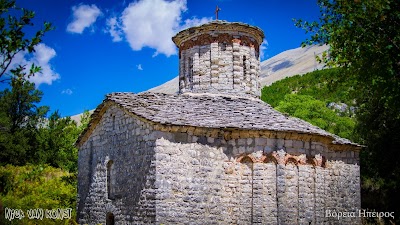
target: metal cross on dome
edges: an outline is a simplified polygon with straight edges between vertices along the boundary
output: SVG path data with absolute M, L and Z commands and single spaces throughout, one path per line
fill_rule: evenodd
M 218 12 L 222 9 L 218 7 L 218 6 L 217 4 L 215 12 L 216 16 L 216 20 L 218 20 Z

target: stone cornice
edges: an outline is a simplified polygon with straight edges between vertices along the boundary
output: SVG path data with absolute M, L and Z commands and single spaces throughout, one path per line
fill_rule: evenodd
M 189 28 L 181 31 L 175 35 L 172 39 L 179 49 L 184 42 L 195 39 L 199 36 L 203 34 L 207 34 L 212 32 L 219 33 L 223 34 L 228 32 L 235 33 L 239 35 L 242 34 L 246 34 L 251 37 L 255 39 L 256 43 L 252 43 L 256 46 L 259 45 L 263 42 L 264 34 L 260 28 L 242 23 L 236 22 L 231 22 L 223 21 L 217 20 L 219 21 L 213 21 L 209 23 L 194 27 Z M 231 41 L 234 39 L 232 38 L 229 40 Z
M 179 52 L 189 49 L 195 46 L 198 46 L 209 45 L 216 42 L 218 43 L 222 43 L 231 44 L 235 43 L 239 44 L 243 46 L 247 46 L 255 49 L 258 55 L 259 53 L 259 48 L 260 44 L 255 40 L 252 40 L 250 37 L 246 36 L 235 37 L 235 35 L 223 33 L 216 36 L 213 36 L 209 34 L 201 34 L 195 38 L 187 40 L 181 43 L 179 47 Z

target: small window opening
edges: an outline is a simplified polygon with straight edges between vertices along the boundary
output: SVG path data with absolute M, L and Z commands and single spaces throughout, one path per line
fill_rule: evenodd
M 226 51 L 227 45 L 227 43 L 222 43 L 221 47 L 221 51 Z
M 189 69 L 188 73 L 189 72 L 188 76 L 189 82 L 192 86 L 193 83 L 193 75 L 194 71 L 193 66 L 193 61 L 194 61 L 192 57 L 189 57 Z
M 113 175 L 113 162 L 111 159 L 107 164 L 107 187 L 108 199 L 114 199 L 114 179 L 115 179 Z
M 115 223 L 114 214 L 109 212 L 108 214 L 107 212 L 106 221 L 106 225 L 114 225 Z
M 247 60 L 246 56 L 243 56 L 243 79 L 246 80 L 247 67 L 246 66 L 246 58 Z

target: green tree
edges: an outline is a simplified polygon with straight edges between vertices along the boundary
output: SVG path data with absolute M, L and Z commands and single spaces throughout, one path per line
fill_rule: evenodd
M 47 121 L 46 126 L 41 127 L 37 138 L 39 143 L 38 151 L 36 153 L 36 158 L 41 159 L 40 162 L 48 164 L 54 167 L 62 168 L 71 172 L 77 172 L 78 149 L 75 147 L 75 143 L 79 135 L 86 127 L 88 123 L 90 114 L 87 110 L 81 116 L 79 125 L 69 117 L 62 118 L 59 113 L 56 111 L 51 114 Z
M 28 162 L 38 162 L 37 158 L 33 157 L 36 153 L 38 145 L 36 137 L 39 128 L 44 122 L 44 118 L 49 108 L 45 106 L 38 107 L 37 105 L 40 101 L 43 93 L 35 88 L 34 84 L 20 77 L 15 77 L 11 79 L 11 89 L 6 89 L 0 92 L 0 152 L 1 164 L 5 164 L 10 163 L 16 165 L 23 165 Z
M 78 126 L 79 131 L 82 132 L 86 129 L 88 125 L 90 120 L 91 112 L 87 110 L 86 109 L 80 117 L 80 124 Z
M 311 37 L 302 44 L 329 44 L 331 48 L 327 54 L 322 59 L 330 65 L 338 66 L 345 69 L 341 80 L 354 80 L 358 106 L 357 117 L 357 130 L 367 148 L 361 153 L 361 169 L 363 185 L 363 193 L 369 193 L 363 196 L 363 207 L 375 208 L 380 211 L 395 211 L 396 222 L 400 224 L 400 208 L 398 203 L 400 183 L 400 73 L 400 0 L 368 0 L 364 1 L 358 0 L 351 1 L 337 0 L 318 0 L 321 12 L 319 22 L 305 22 L 297 19 L 297 25 L 312 33 Z M 374 197 L 374 201 L 364 201 L 370 197 Z
M 276 108 L 277 110 L 282 112 L 287 113 L 292 116 L 302 119 L 309 122 L 314 125 L 345 138 L 352 139 L 355 124 L 354 120 L 348 117 L 342 117 L 332 110 L 326 107 L 324 102 L 318 100 L 310 96 L 306 95 L 289 94 L 284 97 L 284 100 L 280 102 Z
M 347 80 L 339 83 L 337 82 L 340 78 L 343 72 L 343 68 L 334 68 L 330 69 L 318 70 L 302 75 L 298 75 L 286 78 L 279 81 L 275 82 L 269 86 L 265 86 L 262 90 L 261 100 L 268 102 L 271 106 L 275 107 L 284 99 L 285 95 L 293 93 L 312 96 L 314 98 L 324 102 L 327 104 L 334 102 L 335 103 L 344 103 L 349 106 L 354 106 L 355 94 L 352 82 Z
M 10 86 L 4 90 L 0 91 L 0 224 L 59 224 L 74 223 L 74 217 L 70 220 L 55 221 L 47 219 L 41 220 L 30 220 L 26 218 L 20 221 L 6 221 L 2 209 L 3 207 L 24 209 L 41 208 L 45 209 L 70 208 L 74 214 L 76 203 L 76 172 L 77 150 L 73 145 L 80 131 L 84 129 L 84 125 L 78 126 L 69 118 L 61 118 L 58 112 L 53 113 L 49 119 L 44 118 L 50 108 L 39 105 L 43 93 L 35 88 L 34 84 L 28 81 L 28 78 L 40 72 L 41 68 L 33 65 L 29 68 L 24 65 L 16 65 L 13 61 L 18 54 L 29 54 L 35 51 L 35 47 L 41 42 L 44 34 L 53 28 L 49 23 L 44 23 L 44 27 L 29 37 L 25 32 L 30 33 L 33 26 L 34 12 L 17 7 L 14 0 L 0 0 L 0 82 L 6 83 Z M 73 173 L 43 165 L 43 162 L 72 171 Z
M 11 0 L 0 0 L 0 77 L 0 82 L 10 81 L 13 76 L 21 76 L 24 70 L 26 65 L 19 65 L 15 68 L 10 68 L 13 60 L 17 54 L 26 52 L 31 53 L 35 51 L 35 47 L 41 42 L 45 33 L 53 29 L 50 23 L 46 22 L 45 21 L 43 29 L 37 31 L 32 37 L 28 38 L 24 32 L 26 28 L 34 26 L 32 20 L 36 14 L 32 11 L 17 7 L 15 1 Z M 31 76 L 40 71 L 40 68 L 32 64 L 32 65 L 27 76 Z
M 18 165 L 22 165 L 27 162 L 34 161 L 35 157 L 26 157 L 34 155 L 38 144 L 36 137 L 39 126 L 48 110 L 48 107 L 38 107 L 37 104 L 41 101 L 42 93 L 35 89 L 34 85 L 26 79 L 40 71 L 42 69 L 32 64 L 31 68 L 26 68 L 26 65 L 16 65 L 12 62 L 17 54 L 23 54 L 35 52 L 35 48 L 42 40 L 44 34 L 52 29 L 51 24 L 45 22 L 44 27 L 28 38 L 25 32 L 35 25 L 31 22 L 34 17 L 34 12 L 21 8 L 17 7 L 15 1 L 9 0 L 0 0 L 0 82 L 7 82 L 10 87 L 0 92 L 0 155 L 1 157 L 0 164 L 12 163 Z
M 61 118 L 60 114 L 56 111 L 48 118 L 47 125 L 40 129 L 38 137 L 38 141 L 40 142 L 38 150 L 38 158 L 40 158 L 43 163 L 46 163 L 54 167 L 66 169 L 72 171 L 76 171 L 77 155 L 77 150 L 74 145 L 76 138 L 79 134 L 78 128 L 75 122 L 70 119 L 70 117 Z

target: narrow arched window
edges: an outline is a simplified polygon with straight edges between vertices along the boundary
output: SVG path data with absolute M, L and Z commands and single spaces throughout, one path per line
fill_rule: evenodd
M 227 43 L 222 43 L 221 47 L 221 51 L 226 51 L 227 45 Z
M 188 73 L 189 71 L 189 76 L 188 78 L 190 83 L 192 84 L 193 80 L 193 72 L 194 74 L 193 63 L 194 59 L 191 57 L 189 57 L 189 69 Z
M 247 67 L 246 62 L 247 59 L 246 56 L 243 56 L 243 80 L 246 80 Z
M 113 172 L 114 167 L 113 162 L 111 159 L 107 164 L 107 187 L 108 199 L 114 199 L 114 187 L 115 183 L 114 180 L 115 178 Z
M 107 212 L 106 219 L 106 225 L 113 225 L 115 224 L 114 215 L 114 214 L 109 212 L 108 214 Z

